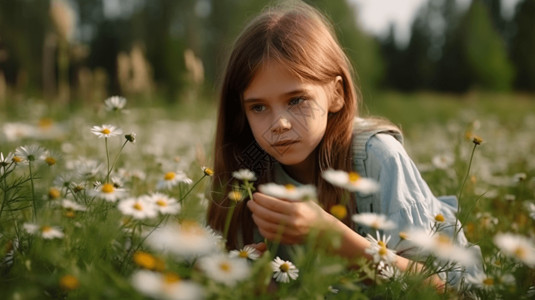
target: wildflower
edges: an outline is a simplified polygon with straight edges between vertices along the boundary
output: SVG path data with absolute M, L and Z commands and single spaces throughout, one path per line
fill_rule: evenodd
M 371 213 L 359 213 L 352 216 L 352 220 L 356 223 L 366 226 L 370 227 L 376 230 L 389 230 L 395 228 L 396 224 L 392 221 L 387 219 L 386 215 Z
M 15 151 L 15 157 L 18 157 L 22 159 L 22 161 L 26 162 L 30 162 L 35 161 L 40 158 L 43 154 L 45 150 L 39 146 L 37 145 L 28 145 L 26 146 L 19 146 Z
M 484 140 L 480 137 L 476 135 L 475 134 L 472 138 L 472 142 L 476 145 L 480 145 L 483 141 Z
M 80 284 L 79 280 L 74 276 L 69 274 L 68 274 L 61 277 L 59 283 L 60 286 L 63 290 L 70 291 L 74 290 L 78 288 Z
M 531 267 L 535 267 L 535 246 L 528 238 L 518 235 L 507 233 L 498 233 L 494 238 L 494 243 L 504 254 L 517 260 Z
M 125 138 L 128 142 L 135 143 L 136 139 L 136 133 L 132 132 L 130 133 L 125 135 Z
M 330 209 L 330 213 L 337 218 L 341 220 L 343 220 L 347 215 L 347 210 L 346 206 L 338 204 L 339 205 L 333 205 Z
M 207 176 L 213 176 L 214 172 L 213 169 L 212 169 L 208 167 L 202 167 L 202 169 L 203 173 Z
M 251 246 L 246 246 L 240 250 L 234 250 L 230 251 L 229 256 L 232 257 L 237 257 L 246 259 L 257 260 L 260 256 L 260 254 L 258 250 Z
M 513 181 L 516 183 L 522 182 L 526 180 L 527 178 L 527 177 L 526 173 L 517 173 L 513 175 Z
M 7 123 L 3 125 L 3 130 L 6 137 L 7 141 L 15 141 L 32 136 L 34 133 L 34 127 L 28 124 L 22 123 Z
M 448 168 L 452 165 L 454 161 L 454 157 L 450 154 L 443 154 L 441 155 L 435 155 L 432 159 L 432 163 L 436 168 L 440 169 L 444 169 L 444 170 Z
M 94 126 L 91 128 L 91 132 L 100 138 L 107 138 L 115 136 L 120 135 L 122 134 L 122 130 L 112 125 L 106 124 L 105 124 L 101 126 Z
M 111 111 L 118 111 L 122 110 L 125 106 L 127 102 L 127 99 L 123 97 L 119 96 L 111 96 L 105 100 L 105 106 L 106 110 Z
M 472 285 L 481 289 L 487 290 L 491 290 L 495 288 L 496 283 L 495 279 L 482 272 L 478 272 L 480 273 L 472 274 L 467 274 L 465 278 L 468 284 Z
M 439 232 L 429 232 L 423 229 L 412 229 L 407 233 L 409 241 L 417 247 L 423 252 L 434 256 L 438 259 L 445 262 L 455 262 L 465 266 L 472 266 L 477 260 L 474 254 L 470 249 L 455 245 L 450 237 Z
M 55 153 L 51 151 L 45 151 L 41 157 L 39 158 L 42 159 L 48 166 L 52 166 L 56 164 L 60 157 L 60 154 Z
M 1 151 L 0 154 L 0 167 L 6 167 L 12 163 L 13 163 L 13 161 L 14 153 L 8 153 L 4 158 L 4 155 Z
M 477 212 L 476 217 L 479 221 L 482 227 L 486 229 L 490 229 L 494 228 L 494 226 L 498 224 L 499 219 L 493 216 L 489 213 L 487 212 L 483 212 L 485 213 L 478 213 Z
M 439 214 L 436 215 L 434 219 L 435 219 L 435 222 L 440 223 L 441 223 L 445 222 L 445 218 L 444 215 L 439 213 Z
M 87 209 L 86 207 L 71 200 L 67 199 L 63 199 L 61 205 L 64 209 L 75 211 L 86 211 Z
M 283 260 L 277 256 L 271 263 L 272 270 L 274 273 L 273 277 L 277 282 L 281 282 L 286 283 L 290 282 L 290 279 L 293 280 L 297 279 L 299 271 L 296 267 L 292 262 Z
M 247 169 L 241 169 L 233 172 L 232 175 L 235 179 L 246 181 L 244 180 L 251 181 L 256 181 L 257 179 L 254 173 L 254 172 L 251 171 Z
M 186 220 L 179 224 L 169 224 L 158 228 L 151 234 L 147 238 L 147 244 L 152 248 L 156 250 L 170 253 L 185 258 L 191 258 L 205 255 L 212 252 L 217 248 L 218 240 L 209 228 L 202 226 L 196 222 Z
M 295 201 L 316 199 L 316 188 L 312 185 L 302 185 L 297 187 L 293 185 L 289 184 L 285 185 L 280 185 L 273 183 L 268 183 L 259 186 L 259 191 L 263 193 L 273 197 L 285 199 Z
M 143 219 L 156 217 L 158 213 L 156 206 L 154 203 L 146 199 L 148 197 L 146 196 L 135 198 L 129 198 L 119 201 L 118 208 L 124 215 L 131 216 L 135 219 Z
M 126 192 L 124 189 L 120 188 L 116 188 L 113 184 L 109 183 L 104 183 L 106 184 L 101 184 L 97 185 L 93 191 L 93 194 L 99 198 L 103 199 L 109 202 L 116 202 L 117 200 L 122 198 L 126 196 Z
M 233 190 L 229 192 L 228 197 L 231 201 L 236 202 L 241 202 L 239 201 L 243 200 L 243 194 L 238 190 Z
M 528 212 L 529 216 L 533 219 L 535 220 L 535 204 L 529 201 L 525 201 L 524 204 L 525 207 Z
M 28 223 L 24 223 L 23 226 L 26 231 L 31 234 L 40 234 L 41 237 L 45 239 L 63 238 L 64 234 L 63 233 L 59 228 L 51 226 L 40 226 L 36 224 Z
M 373 180 L 368 178 L 360 177 L 357 173 L 353 172 L 348 173 L 344 171 L 338 170 L 334 170 L 330 169 L 323 172 L 322 176 L 325 180 L 333 185 L 340 187 L 352 192 L 359 192 L 363 194 L 371 194 L 377 192 L 380 186 Z
M 369 233 L 366 238 L 370 243 L 369 247 L 365 248 L 365 253 L 366 253 L 372 256 L 375 263 L 383 262 L 387 264 L 393 264 L 397 258 L 395 252 L 387 248 L 388 241 L 390 240 L 390 236 L 383 235 L 382 238 L 377 230 L 377 239 L 373 238 Z
M 157 185 L 157 189 L 170 189 L 180 183 L 191 184 L 193 181 L 189 178 L 187 176 L 184 172 L 180 171 L 175 172 L 171 171 L 164 174 L 163 178 L 159 181 Z
M 245 279 L 249 276 L 250 272 L 249 264 L 244 260 L 240 258 L 230 257 L 224 254 L 213 254 L 213 255 L 202 257 L 199 261 L 199 266 L 205 273 L 208 277 L 217 282 L 222 283 L 228 286 L 234 286 L 236 283 Z
M 133 273 L 131 280 L 133 287 L 145 295 L 155 299 L 187 300 L 192 299 L 203 299 L 203 291 L 200 285 L 190 280 L 182 280 L 177 274 L 169 272 L 164 274 L 145 270 L 138 270 Z
M 51 187 L 48 192 L 48 196 L 51 200 L 59 198 L 61 195 L 61 194 L 60 190 L 54 187 Z
M 133 256 L 133 260 L 135 264 L 143 268 L 151 270 L 163 270 L 164 268 L 164 262 L 160 259 L 157 258 L 149 253 L 141 251 L 136 251 Z
M 95 160 L 83 158 L 79 158 L 81 159 L 67 162 L 67 168 L 73 171 L 73 177 L 82 177 L 86 179 L 93 178 L 97 176 L 100 171 L 103 167 L 101 163 Z
M 402 278 L 402 273 L 399 269 L 399 268 L 394 265 L 389 264 L 385 264 L 385 263 L 381 261 L 377 266 L 378 276 L 384 279 L 393 280 L 398 280 Z
M 181 209 L 181 205 L 176 199 L 161 193 L 154 193 L 147 197 L 147 201 L 154 203 L 157 211 L 162 214 L 167 214 L 174 215 L 178 214 Z

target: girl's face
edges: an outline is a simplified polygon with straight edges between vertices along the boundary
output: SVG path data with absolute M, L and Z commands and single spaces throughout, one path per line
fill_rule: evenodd
M 325 134 L 327 123 L 328 112 L 334 110 L 329 99 L 332 98 L 332 84 L 323 85 L 303 82 L 287 70 L 283 65 L 273 62 L 266 62 L 257 72 L 243 94 L 243 104 L 247 119 L 257 143 L 269 154 L 282 164 L 288 166 L 302 166 L 311 165 L 315 157 L 313 153 Z

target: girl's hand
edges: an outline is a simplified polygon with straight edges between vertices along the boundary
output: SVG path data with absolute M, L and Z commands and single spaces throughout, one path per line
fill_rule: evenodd
M 303 242 L 306 238 L 311 230 L 326 224 L 328 220 L 332 220 L 333 217 L 325 211 L 316 203 L 312 201 L 296 202 L 275 198 L 258 192 L 253 194 L 253 198 L 246 204 L 252 213 L 252 217 L 262 236 L 270 240 L 281 242 L 285 244 L 294 244 Z
M 263 242 L 258 242 L 260 243 L 256 243 L 245 245 L 248 246 L 255 248 L 258 253 L 259 253 L 261 257 L 263 254 L 267 249 L 267 245 Z

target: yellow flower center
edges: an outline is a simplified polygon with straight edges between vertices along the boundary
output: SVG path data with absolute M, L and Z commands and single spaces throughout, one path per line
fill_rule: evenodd
M 74 290 L 79 287 L 79 280 L 75 277 L 71 275 L 64 275 L 64 276 L 60 278 L 60 282 L 59 283 L 60 287 L 64 289 L 65 290 Z
M 359 180 L 360 178 L 359 174 L 355 172 L 350 172 L 349 171 L 348 176 L 349 181 L 353 183 Z
M 181 280 L 180 276 L 175 273 L 170 272 L 166 272 L 168 273 L 165 273 L 163 279 L 166 284 L 171 284 L 179 282 Z
M 56 188 L 50 188 L 48 194 L 48 195 L 50 199 L 55 199 L 59 198 L 61 194 L 59 190 Z
M 442 223 L 443 222 L 445 221 L 445 217 L 441 214 L 437 214 L 435 217 L 435 221 L 438 222 Z
M 164 175 L 164 179 L 167 181 L 170 181 L 174 179 L 176 176 L 177 175 L 173 172 L 168 172 Z
M 154 269 L 156 265 L 156 261 L 155 257 L 148 253 L 142 251 L 138 251 L 134 253 L 133 258 L 134 263 L 143 268 L 150 269 Z
M 101 130 L 101 133 L 104 134 L 110 134 L 111 131 L 109 129 L 105 128 Z
M 494 284 L 494 279 L 492 278 L 487 278 L 489 277 L 485 278 L 483 281 L 483 284 L 486 286 L 493 286 Z
M 52 227 L 48 226 L 42 226 L 41 229 L 42 233 L 47 233 L 51 231 L 52 231 Z
M 526 249 L 525 249 L 522 247 L 516 247 L 516 249 L 514 251 L 515 256 L 517 256 L 517 257 L 522 259 L 525 258 L 527 253 L 526 254 Z
M 244 250 L 241 250 L 239 253 L 239 257 L 244 258 L 248 258 L 248 252 Z
M 280 265 L 279 269 L 283 272 L 288 272 L 290 268 L 289 264 L 288 263 L 284 263 Z
M 437 243 L 438 243 L 444 246 L 450 246 L 452 244 L 451 239 L 447 236 L 443 234 L 438 234 L 436 238 Z
M 112 185 L 113 184 L 107 183 L 103 185 L 102 186 L 101 190 L 102 192 L 107 194 L 115 192 L 114 191 L 114 186 Z
M 347 215 L 347 210 L 345 206 L 341 205 L 333 205 L 330 210 L 331 214 L 340 220 L 345 218 Z
M 71 209 L 67 209 L 65 212 L 65 216 L 69 218 L 74 218 L 75 216 L 75 211 L 74 211 Z
M 47 129 L 51 127 L 52 127 L 53 123 L 52 119 L 46 118 L 41 118 L 38 123 L 38 127 L 42 128 L 43 129 Z
M 167 205 L 167 201 L 166 201 L 162 199 L 158 199 L 156 202 L 157 205 L 162 207 L 166 207 Z
M 22 162 L 22 158 L 17 156 L 13 156 L 12 160 L 14 161 L 12 162 L 18 163 Z
M 379 248 L 378 254 L 381 256 L 385 256 L 388 252 L 386 247 L 383 246 Z
M 49 156 L 50 157 L 46 157 L 44 161 L 50 166 L 54 165 L 56 164 L 56 160 L 54 158 Z
M 378 240 L 378 245 L 381 247 L 386 247 L 385 243 L 381 240 L 379 242 Z
M 405 232 L 401 231 L 400 233 L 399 231 L 399 235 L 400 239 L 405 240 L 409 239 L 408 238 L 408 234 Z
M 143 206 L 138 202 L 136 202 L 133 206 L 134 209 L 140 211 L 144 210 L 143 209 Z
M 206 167 L 205 169 L 204 167 L 204 174 L 208 176 L 213 176 L 214 172 L 211 168 Z
M 483 141 L 483 139 L 481 137 L 477 136 L 473 136 L 473 140 L 472 140 L 475 145 L 480 145 Z
M 291 191 L 295 190 L 296 187 L 294 185 L 290 184 L 287 184 L 284 186 L 287 191 Z
M 219 264 L 219 268 L 223 271 L 228 273 L 229 271 L 230 273 L 231 268 L 230 264 L 227 262 L 222 262 Z
M 229 192 L 229 196 L 228 194 L 229 199 L 233 201 L 238 202 L 242 200 L 242 193 L 239 191 L 234 190 L 234 191 Z

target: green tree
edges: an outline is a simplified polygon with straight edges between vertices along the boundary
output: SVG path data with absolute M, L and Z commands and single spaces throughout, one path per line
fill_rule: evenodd
M 529 91 L 535 91 L 535 6 L 535 0 L 525 0 L 517 6 L 514 22 L 516 26 L 516 33 L 513 38 L 511 52 L 511 58 L 516 68 L 515 86 L 519 89 Z

